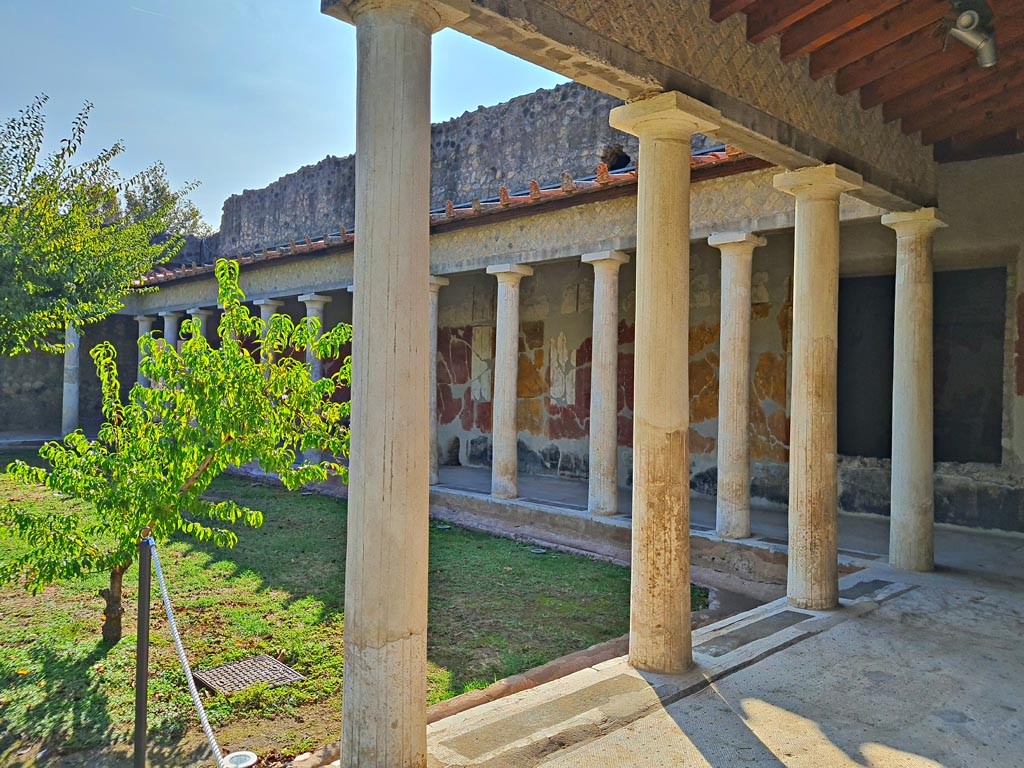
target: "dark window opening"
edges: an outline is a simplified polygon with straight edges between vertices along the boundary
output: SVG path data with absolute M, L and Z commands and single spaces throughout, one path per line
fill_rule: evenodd
M 935 273 L 934 283 L 934 455 L 937 462 L 967 462 L 998 463 L 1001 459 L 1001 448 L 1004 338 L 1005 334 L 1006 270 L 999 268 Z M 891 432 L 895 280 L 893 276 L 841 279 L 839 291 L 838 382 L 838 448 L 840 455 L 885 458 L 891 457 Z

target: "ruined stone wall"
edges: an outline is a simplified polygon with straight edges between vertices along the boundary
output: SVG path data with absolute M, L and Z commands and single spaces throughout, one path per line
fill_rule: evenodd
M 621 101 L 573 82 L 550 89 L 543 89 L 492 107 L 483 107 L 432 127 L 431 207 L 442 207 L 448 199 L 457 203 L 497 197 L 502 184 L 512 191 L 526 189 L 532 179 L 543 185 L 558 183 L 564 170 L 578 178 L 593 174 L 605 148 L 618 143 L 634 163 L 638 153 L 636 138 L 609 128 L 608 112 Z M 288 242 L 354 227 L 355 157 L 328 157 L 314 165 L 306 166 L 259 190 L 246 190 L 225 200 L 219 234 L 212 247 L 223 256 Z M 695 149 L 716 143 L 700 136 L 694 138 Z M 192 244 L 188 253 L 204 253 L 212 249 L 198 249 Z

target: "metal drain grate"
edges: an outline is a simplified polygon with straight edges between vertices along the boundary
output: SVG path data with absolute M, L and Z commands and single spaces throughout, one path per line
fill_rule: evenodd
M 237 692 L 257 684 L 265 683 L 273 687 L 300 681 L 304 679 L 299 673 L 268 655 L 261 655 L 252 658 L 201 671 L 194 672 L 194 678 L 198 683 L 219 693 L 226 694 Z

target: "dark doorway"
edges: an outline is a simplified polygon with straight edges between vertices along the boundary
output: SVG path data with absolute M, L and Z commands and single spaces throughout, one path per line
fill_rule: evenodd
M 841 455 L 886 458 L 891 455 L 891 426 L 895 281 L 893 276 L 840 279 L 839 298 L 838 370 L 838 450 Z
M 935 273 L 935 294 L 934 329 L 935 461 L 998 463 L 1001 459 L 1004 352 L 1006 312 L 1006 269 L 998 268 Z
M 1006 294 L 1006 270 L 1001 268 L 936 272 L 934 280 L 934 461 L 998 463 L 1001 458 L 1002 400 Z M 838 448 L 840 455 L 885 458 L 891 457 L 891 428 L 895 281 L 893 276 L 841 279 L 839 296 L 838 403 Z

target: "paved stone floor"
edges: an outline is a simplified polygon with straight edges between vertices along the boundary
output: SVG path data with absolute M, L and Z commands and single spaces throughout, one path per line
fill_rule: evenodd
M 564 768 L 610 766 L 657 768 L 672 766 L 727 768 L 735 766 L 954 768 L 1013 768 L 1024 765 L 1024 581 L 1020 551 L 1006 568 L 980 578 L 968 573 L 907 574 L 878 567 L 848 576 L 842 581 L 850 597 L 834 612 L 795 611 L 779 601 L 695 632 L 696 669 L 679 679 L 642 675 L 630 669 L 621 658 L 439 722 L 429 732 L 433 768 L 463 766 Z
M 779 600 L 698 630 L 694 636 L 696 667 L 685 676 L 674 678 L 638 674 L 620 658 L 438 722 L 429 728 L 432 767 L 485 766 L 489 768 L 662 767 L 790 766 L 804 768 L 871 766 L 899 768 L 1024 768 L 1024 537 L 939 527 L 936 533 L 937 570 L 927 575 L 890 570 L 882 559 L 860 561 L 867 568 L 843 578 L 844 606 L 833 612 L 795 611 Z M 887 520 L 841 514 L 841 546 L 878 555 L 887 553 Z M 523 477 L 520 494 L 526 498 L 577 509 L 585 503 L 585 484 L 555 479 Z M 755 534 L 786 540 L 786 510 L 758 505 L 752 516 Z M 447 487 L 487 493 L 487 472 L 444 468 L 441 480 Z M 714 500 L 695 496 L 691 512 L 695 525 L 714 525 Z

